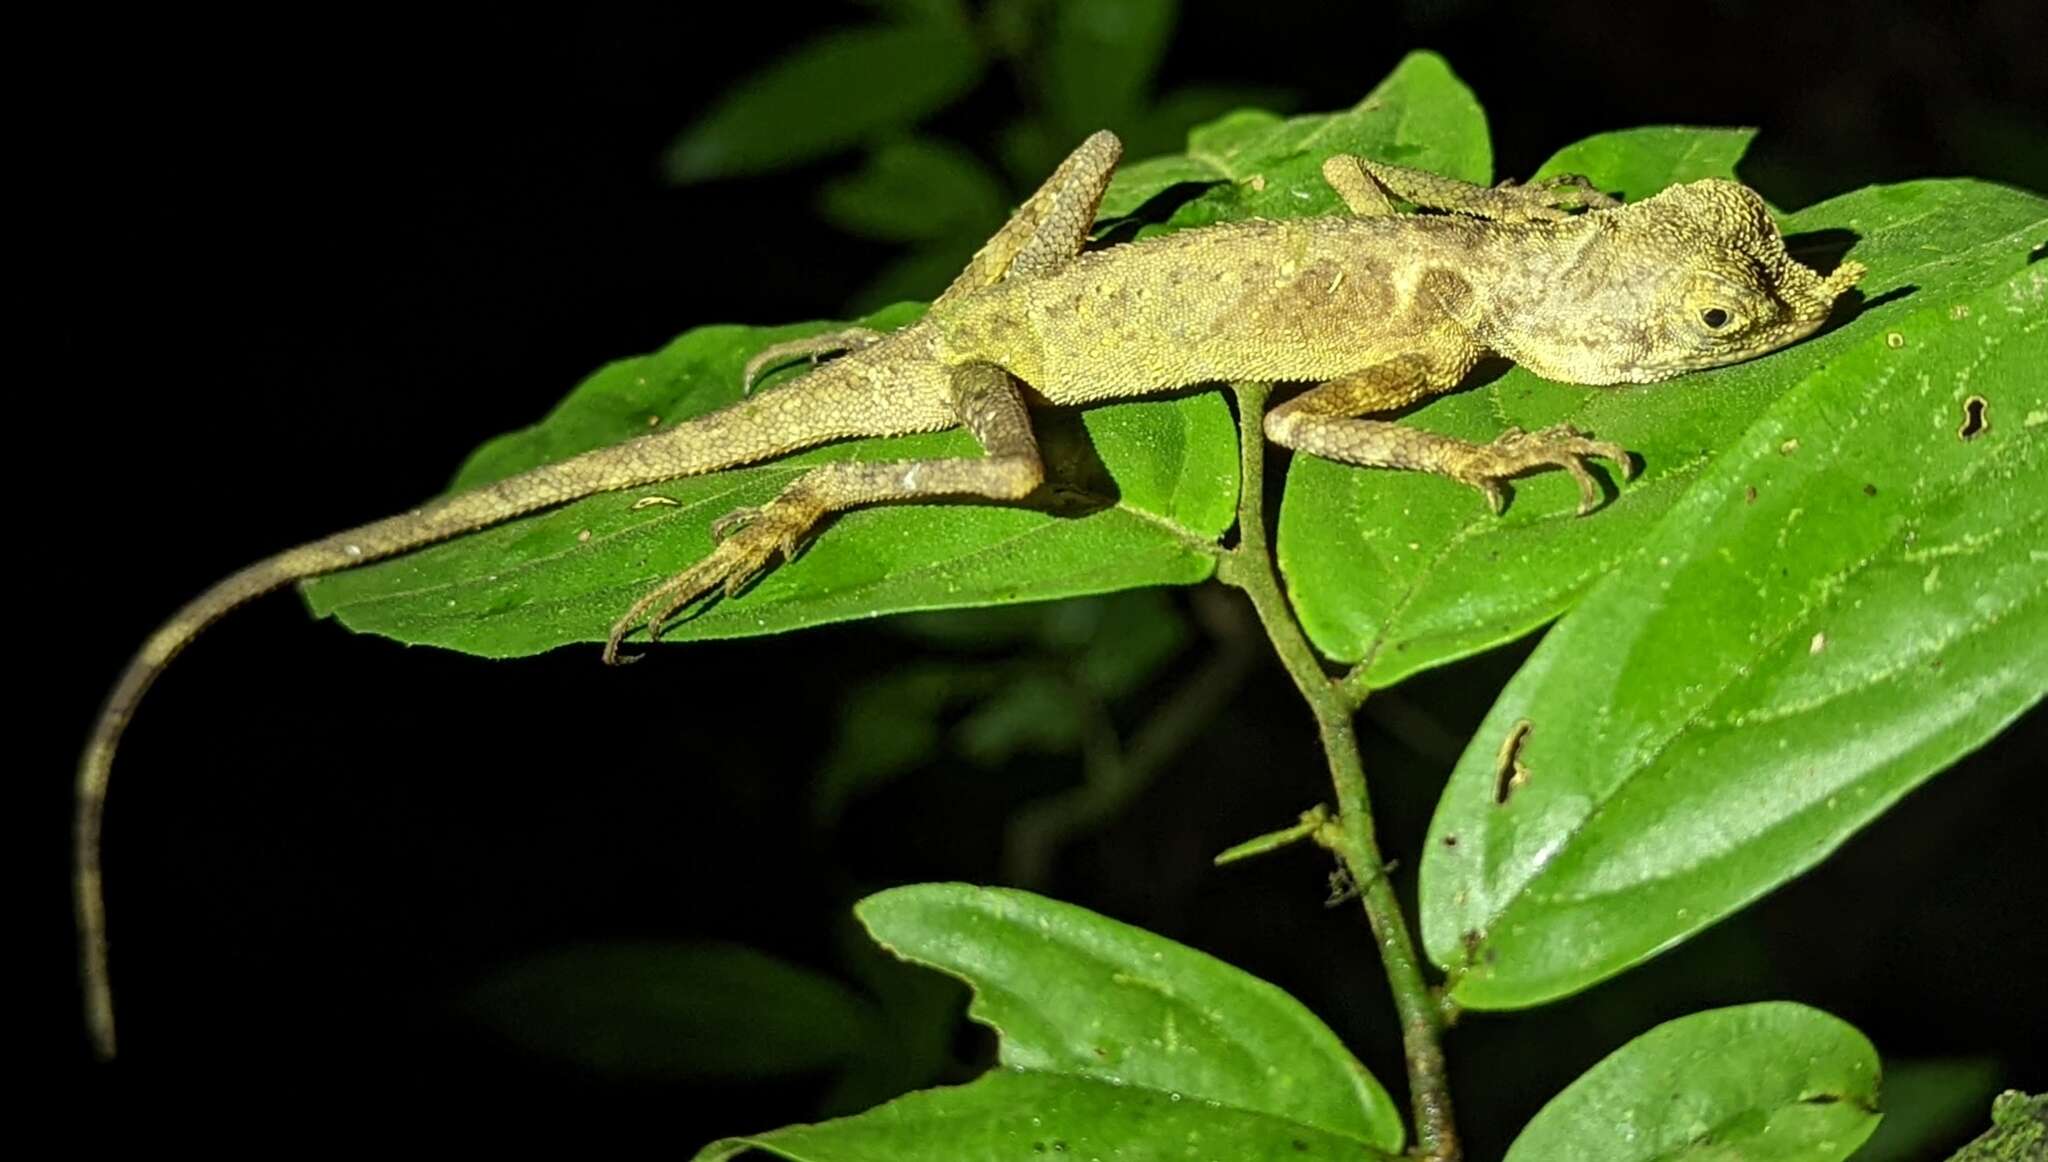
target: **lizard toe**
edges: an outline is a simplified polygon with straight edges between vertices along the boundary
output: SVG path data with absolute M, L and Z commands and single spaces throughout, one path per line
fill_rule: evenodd
M 722 542 L 730 538 L 759 519 L 763 513 L 763 509 L 756 506 L 741 506 L 716 519 L 710 527 L 710 534 L 715 542 Z

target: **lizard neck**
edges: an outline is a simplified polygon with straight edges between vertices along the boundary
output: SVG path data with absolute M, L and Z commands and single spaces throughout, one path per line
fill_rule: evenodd
M 1611 268 L 1610 224 L 1600 216 L 1588 214 L 1562 221 L 1490 224 L 1475 235 L 1472 269 L 1485 272 L 1475 285 L 1469 326 L 1485 345 L 1548 378 L 1589 384 L 1584 370 L 1560 354 L 1583 348 L 1618 315 L 1633 315 L 1614 299 L 1616 286 Z

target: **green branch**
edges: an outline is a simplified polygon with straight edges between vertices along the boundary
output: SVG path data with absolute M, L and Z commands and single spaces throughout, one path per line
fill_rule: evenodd
M 1270 388 L 1263 384 L 1235 384 L 1240 426 L 1241 468 L 1237 545 L 1220 561 L 1218 578 L 1246 593 L 1278 655 L 1313 712 L 1329 766 L 1338 806 L 1336 824 L 1319 830 L 1318 838 L 1336 854 L 1356 885 L 1386 971 L 1401 1024 L 1418 1148 L 1425 1158 L 1447 1162 L 1460 1156 L 1440 1041 L 1445 1017 L 1423 976 L 1418 955 L 1377 846 L 1371 807 L 1351 717 L 1363 699 L 1345 690 L 1326 673 L 1282 594 L 1264 524 L 1262 419 Z

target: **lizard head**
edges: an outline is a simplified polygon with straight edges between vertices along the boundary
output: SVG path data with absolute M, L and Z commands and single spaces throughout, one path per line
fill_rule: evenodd
M 1555 275 L 1545 312 L 1551 325 L 1534 327 L 1536 343 L 1512 344 L 1504 352 L 1544 376 L 1585 384 L 1644 383 L 1756 357 L 1804 338 L 1825 323 L 1837 299 L 1860 280 L 1866 268 L 1846 261 L 1825 277 L 1792 258 L 1760 195 L 1736 182 L 1708 179 L 1672 187 L 1646 200 L 1580 218 L 1591 237 Z

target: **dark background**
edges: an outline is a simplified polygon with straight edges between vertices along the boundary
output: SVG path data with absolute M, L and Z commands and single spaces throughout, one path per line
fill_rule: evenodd
M 30 347 L 54 356 L 25 397 L 13 562 L 39 574 L 15 666 L 33 742 L 22 821 L 33 851 L 27 1010 L 48 1022 L 50 1056 L 79 1076 L 65 864 L 58 858 L 75 747 L 118 664 L 174 605 L 240 563 L 431 496 L 482 437 L 533 421 L 586 372 L 700 323 L 834 317 L 889 250 L 821 226 L 811 196 L 848 158 L 778 176 L 675 189 L 658 175 L 660 149 L 731 83 L 821 25 L 869 20 L 868 8 L 753 5 L 702 15 L 563 15 L 531 22 L 82 20 L 23 35 L 28 213 Z M 530 1113 L 591 1108 L 662 1119 L 672 1148 L 810 1116 L 815 1082 L 746 1087 L 613 1085 L 517 1053 L 450 1013 L 448 998 L 505 958 L 579 938 L 719 936 L 831 970 L 832 927 L 861 892 L 916 879 L 990 880 L 1004 811 L 1073 779 L 1071 763 L 1025 762 L 995 778 L 923 771 L 823 837 L 788 829 L 846 690 L 919 646 L 877 627 L 834 627 L 772 640 L 682 647 L 621 673 L 580 649 L 504 665 L 344 634 L 279 596 L 234 616 L 196 647 L 149 699 L 119 762 L 107 847 L 125 1059 L 96 1078 L 127 1103 L 311 1104 L 374 1123 L 387 1107 L 442 1110 L 524 1096 Z M 1971 4 L 1327 5 L 1189 5 L 1162 78 L 1270 85 L 1311 111 L 1351 105 L 1411 47 L 1442 50 L 1489 111 L 1499 174 L 1526 173 L 1557 146 L 1598 130 L 1664 121 L 1763 127 L 1747 177 L 1787 207 L 1881 180 L 1970 173 L 2045 189 L 2041 5 L 2031 0 Z M 1715 1004 L 1783 997 L 1821 1006 L 1862 1028 L 1888 1058 L 1990 1058 L 2003 1084 L 2043 1087 L 2043 1008 L 2035 980 L 2048 895 L 2038 716 L 1914 795 L 1821 868 L 1675 952 L 1572 1001 L 1524 1015 L 1469 1018 L 1448 1044 L 1473 1156 L 1495 1154 L 1544 1099 L 1603 1054 L 1656 1021 Z M 1327 795 L 1307 716 L 1277 666 L 1261 661 L 1238 700 L 1126 817 L 1069 851 L 1042 890 L 1187 941 L 1279 982 L 1323 1014 L 1391 1087 L 1402 1074 L 1380 972 L 1355 912 L 1319 908 L 1321 864 L 1305 853 L 1212 873 L 1206 855 Z M 1384 846 L 1410 868 L 1441 774 L 1367 727 Z M 1454 732 L 1469 728 L 1522 654 L 1512 649 L 1402 687 Z M 969 145 L 1024 98 L 996 81 L 935 123 Z M 1126 711 L 1172 696 L 1168 679 Z

